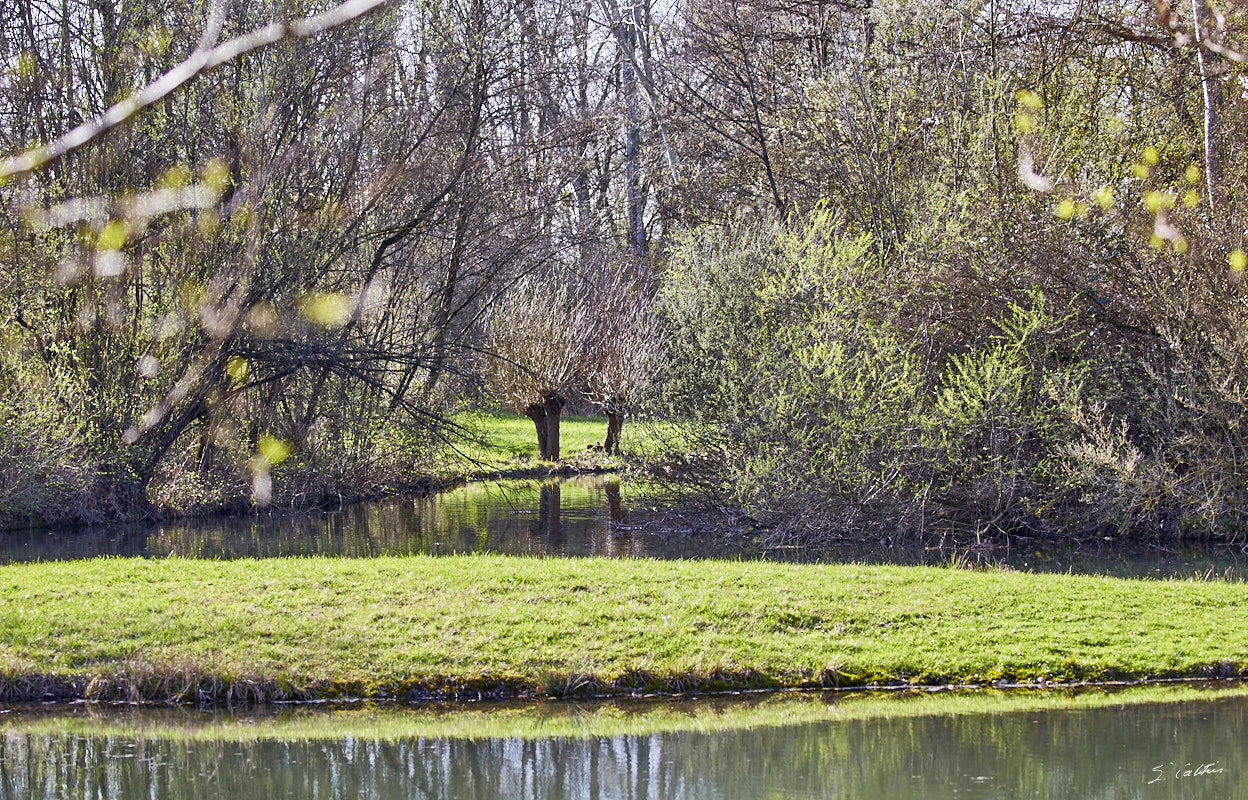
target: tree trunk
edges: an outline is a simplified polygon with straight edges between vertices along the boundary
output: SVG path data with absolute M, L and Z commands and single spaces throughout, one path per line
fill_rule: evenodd
M 215 447 L 213 433 L 210 426 L 206 424 L 199 437 L 196 459 L 198 473 L 202 476 L 208 475 L 212 468 L 215 454 Z
M 606 414 L 608 421 L 608 425 L 606 438 L 604 442 L 604 450 L 607 455 L 619 455 L 619 441 L 622 430 L 624 419 L 622 414 L 608 410 Z
M 534 421 L 538 443 L 539 459 L 545 459 L 548 451 L 548 432 L 546 416 L 546 407 L 544 403 L 538 403 L 527 406 L 524 413 Z
M 560 448 L 560 415 L 567 402 L 563 397 L 553 393 L 548 393 L 544 402 L 546 431 L 545 450 L 542 455 L 543 460 L 558 461 Z
M 628 19 L 622 21 L 620 33 L 621 41 L 629 56 L 621 61 L 621 82 L 627 105 L 627 124 L 625 140 L 625 169 L 628 203 L 627 211 L 629 231 L 629 241 L 635 256 L 640 260 L 646 257 L 648 246 L 643 215 L 645 202 L 642 191 L 640 159 L 640 142 L 641 138 L 636 87 L 636 78 L 632 56 L 635 52 L 637 39 L 637 21 L 634 12 L 630 12 Z
M 1203 127 L 1204 169 L 1209 208 L 1215 214 L 1220 208 L 1222 153 L 1221 139 L 1220 92 L 1204 47 L 1198 46 L 1196 50 L 1201 84 L 1204 114 Z M 1198 44 L 1204 43 L 1210 36 L 1212 27 L 1207 6 L 1205 0 L 1193 0 L 1194 26 Z
M 460 271 L 470 217 L 471 204 L 465 198 L 460 198 L 457 219 L 445 281 L 438 295 L 439 304 L 434 313 L 434 323 L 436 327 L 431 344 L 432 355 L 422 390 L 422 397 L 426 401 L 432 394 L 445 367 L 447 332 L 455 315 L 454 305 L 457 285 L 460 279 Z M 396 393 L 395 398 L 400 398 L 400 394 Z
M 678 155 L 669 135 L 667 125 L 659 111 L 661 107 L 659 92 L 653 80 L 650 57 L 651 49 L 649 36 L 637 35 L 650 28 L 647 21 L 639 19 L 639 14 L 649 19 L 648 5 L 635 4 L 629 14 L 634 23 L 631 37 L 625 35 L 626 25 L 622 11 L 615 0 L 599 0 L 603 14 L 616 38 L 621 54 L 630 63 L 634 79 L 638 80 L 655 115 L 654 121 L 657 126 L 668 166 L 674 183 L 679 185 L 682 181 Z

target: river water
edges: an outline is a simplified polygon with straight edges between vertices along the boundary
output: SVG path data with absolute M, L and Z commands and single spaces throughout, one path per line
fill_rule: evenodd
M 941 713 L 938 706 L 923 715 L 756 725 L 712 731 L 684 730 L 626 735 L 462 738 L 415 735 L 379 738 L 355 734 L 334 738 L 184 737 L 137 732 L 113 734 L 28 732 L 19 721 L 0 721 L 0 797 L 162 798 L 166 800 L 229 797 L 286 798 L 540 798 L 547 800 L 682 798 L 759 800 L 763 798 L 850 798 L 857 800 L 1004 798 L 1101 799 L 1248 798 L 1248 791 L 1248 698 L 1242 696 L 1177 703 L 1149 703 L 1086 709 L 1011 711 L 991 713 Z
M 953 541 L 941 548 L 936 541 L 846 541 L 824 550 L 765 550 L 748 531 L 725 537 L 725 519 L 708 514 L 694 502 L 663 498 L 645 485 L 607 474 L 545 481 L 478 482 L 428 496 L 357 504 L 337 511 L 187 519 L 152 524 L 0 532 L 0 563 L 113 556 L 217 558 L 248 558 L 311 555 L 355 557 L 482 552 L 534 555 L 664 558 L 766 558 L 775 560 L 915 564 L 1005 565 L 1018 570 L 1104 574 L 1122 577 L 1248 577 L 1248 556 L 1240 549 L 1095 540 L 1073 543 L 1060 540 L 1016 539 L 1007 546 L 978 546 L 972 541 Z

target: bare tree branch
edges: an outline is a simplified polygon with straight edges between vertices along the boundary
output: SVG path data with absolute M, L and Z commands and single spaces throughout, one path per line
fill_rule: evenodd
M 0 162 L 0 181 L 31 172 L 64 155 L 78 149 L 102 134 L 122 124 L 142 110 L 154 104 L 200 74 L 249 52 L 260 49 L 283 40 L 306 38 L 345 24 L 391 0 L 349 0 L 325 12 L 289 22 L 277 22 L 213 46 L 219 36 L 224 17 L 224 3 L 214 3 L 200 43 L 190 57 L 136 94 L 114 105 L 103 114 L 74 128 L 47 145 L 36 147 Z

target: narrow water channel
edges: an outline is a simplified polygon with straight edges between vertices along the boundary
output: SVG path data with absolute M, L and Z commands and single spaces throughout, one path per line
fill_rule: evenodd
M 100 734 L 27 729 L 21 719 L 0 720 L 0 798 L 62 797 L 191 799 L 227 797 L 300 798 L 541 798 L 545 800 L 676 798 L 759 800 L 763 798 L 850 798 L 857 800 L 1004 798 L 1100 799 L 1237 798 L 1248 796 L 1248 741 L 1236 734 L 1248 728 L 1248 698 L 1243 697 L 1060 710 L 1019 710 L 909 715 L 874 714 L 862 719 L 837 719 L 798 723 L 762 722 L 724 730 L 680 730 L 639 734 L 535 737 L 426 735 L 253 738 L 247 734 L 204 738 L 195 734 L 195 713 L 188 714 L 185 733 L 145 734 L 141 715 L 131 718 L 136 731 Z
M 1005 547 L 934 546 L 934 542 L 844 542 L 824 550 L 766 550 L 750 535 L 723 536 L 724 519 L 706 514 L 696 502 L 656 498 L 651 487 L 612 474 L 545 480 L 478 482 L 422 497 L 362 503 L 334 511 L 188 519 L 138 525 L 0 532 L 0 563 L 116 556 L 212 558 L 217 559 L 320 555 L 350 557 L 415 554 L 496 553 L 519 555 L 588 556 L 651 558 L 766 558 L 774 560 L 945 565 L 1001 565 L 1020 570 L 1105 574 L 1121 577 L 1248 578 L 1248 555 L 1239 549 L 1094 540 L 1075 544 L 1055 540 L 1017 539 Z

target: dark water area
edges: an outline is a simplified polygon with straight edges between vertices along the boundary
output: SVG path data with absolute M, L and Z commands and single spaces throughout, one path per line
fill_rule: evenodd
M 73 797 L 184 800 L 225 797 L 302 798 L 406 798 L 681 799 L 844 798 L 853 800 L 1042 798 L 1047 799 L 1153 800 L 1248 797 L 1248 740 L 1238 734 L 1248 728 L 1248 699 L 1232 697 L 1179 703 L 1126 705 L 1091 709 L 952 714 L 763 725 L 713 732 L 683 731 L 635 735 L 533 738 L 344 737 L 282 740 L 211 739 L 23 731 L 0 720 L 0 798 Z
M 222 559 L 317 555 L 347 557 L 418 554 L 496 553 L 521 555 L 592 556 L 673 559 L 725 558 L 807 562 L 841 562 L 1008 568 L 1026 571 L 1063 572 L 1161 578 L 1248 578 L 1248 555 L 1241 548 L 1096 540 L 1077 542 L 1055 539 L 1014 539 L 1004 546 L 951 540 L 943 548 L 938 541 L 847 541 L 822 549 L 766 549 L 749 530 L 725 534 L 731 523 L 697 506 L 655 493 L 649 486 L 613 475 L 592 475 L 558 480 L 479 482 L 423 497 L 363 503 L 335 511 L 185 519 L 152 524 L 0 532 L 0 563 L 116 556 L 216 558 Z

